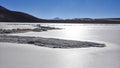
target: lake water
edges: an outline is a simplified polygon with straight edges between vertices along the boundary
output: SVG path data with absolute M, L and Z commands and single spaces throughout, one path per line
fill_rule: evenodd
M 95 42 L 104 43 L 108 46 L 107 47 L 101 48 L 83 48 L 65 49 L 55 49 L 43 47 L 40 47 L 32 45 L 25 44 L 7 43 L 0 43 L 0 68 L 120 68 L 120 28 L 120 24 L 53 24 L 55 23 L 48 24 L 44 24 L 44 23 L 41 25 L 63 28 L 62 30 L 53 30 L 42 32 L 31 32 L 15 34 L 11 34 L 11 35 L 28 36 L 44 37 L 49 38 L 56 38 L 73 40 L 86 41 L 90 41 Z

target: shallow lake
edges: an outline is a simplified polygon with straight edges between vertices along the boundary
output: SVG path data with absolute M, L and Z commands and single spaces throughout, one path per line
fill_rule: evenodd
M 62 28 L 64 29 L 58 30 L 52 30 L 41 32 L 31 32 L 15 34 L 12 34 L 10 35 L 26 36 L 47 37 L 45 38 L 56 38 L 72 40 L 89 41 L 96 42 L 105 43 L 107 46 L 103 48 L 83 48 L 65 49 L 55 49 L 43 47 L 40 47 L 32 45 L 25 44 L 7 43 L 0 43 L 0 68 L 120 68 L 120 28 L 120 24 L 53 24 L 55 23 L 47 24 L 42 23 L 41 25 L 56 27 Z

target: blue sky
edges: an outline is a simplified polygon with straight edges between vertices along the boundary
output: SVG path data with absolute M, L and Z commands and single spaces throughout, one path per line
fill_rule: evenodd
M 103 18 L 103 17 L 105 18 L 110 17 L 108 18 L 112 17 L 112 18 L 116 17 L 120 17 L 120 0 L 0 0 L 0 5 L 1 5 L 9 9 L 19 11 L 25 12 L 37 17 L 42 18 L 50 19 L 53 18 L 57 17 L 64 18 Z

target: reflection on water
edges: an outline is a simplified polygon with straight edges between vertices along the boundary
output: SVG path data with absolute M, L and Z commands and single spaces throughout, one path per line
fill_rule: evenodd
M 32 32 L 16 34 L 11 34 L 14 35 L 27 36 L 31 36 L 55 38 L 59 38 L 73 40 L 77 40 L 92 41 L 103 42 L 107 44 L 107 47 L 103 48 L 83 48 L 65 49 L 56 49 L 41 47 L 33 46 L 22 44 L 14 44 L 0 43 L 0 68 L 120 68 L 120 46 L 119 47 L 120 43 L 120 25 L 95 25 L 83 24 L 85 25 L 77 24 L 47 24 L 48 25 L 46 26 L 51 26 L 63 28 L 65 29 L 61 30 L 53 30 L 46 32 Z M 46 24 L 42 24 L 45 25 L 47 25 Z M 118 45 L 115 45 L 116 44 Z
M 83 40 L 88 41 L 86 40 L 90 41 L 88 40 L 93 41 L 102 41 L 118 44 L 120 44 L 120 40 L 119 42 L 120 36 L 119 37 L 120 33 L 120 25 L 118 24 L 115 25 L 114 23 L 114 25 L 110 24 L 111 25 L 95 24 L 97 25 L 91 24 L 92 25 L 88 24 L 71 24 L 73 25 L 67 24 L 63 26 L 62 24 L 60 25 L 56 25 L 55 27 L 65 28 L 64 30 L 58 31 L 49 31 L 48 33 L 50 33 L 50 35 L 48 35 L 47 32 L 44 32 L 39 35 L 46 37 L 51 37 L 62 38 L 66 39 L 79 40 Z

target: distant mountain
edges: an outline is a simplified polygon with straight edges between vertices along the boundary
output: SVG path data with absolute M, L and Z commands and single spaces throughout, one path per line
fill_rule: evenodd
M 78 19 L 74 18 L 76 19 L 72 19 L 60 20 L 47 20 L 44 22 L 55 23 L 82 23 L 95 24 L 120 24 L 120 18 L 101 18 L 97 19 L 87 18 L 76 18 Z
M 5 8 L 1 6 L 0 7 L 0 22 L 41 22 L 45 20 L 41 19 L 40 19 L 26 13 L 22 12 L 12 11 Z
M 64 20 L 62 18 L 56 17 L 55 16 L 54 20 Z
M 12 11 L 1 6 L 0 7 L 0 22 L 40 22 L 44 23 L 42 22 L 47 23 L 87 23 L 92 24 L 90 23 L 98 24 L 96 23 L 103 24 L 120 24 L 120 18 L 99 18 L 95 19 L 89 18 L 81 18 L 67 19 L 61 19 L 58 17 L 54 19 L 49 20 L 45 19 L 40 19 L 29 14 L 23 12 L 13 11 Z

